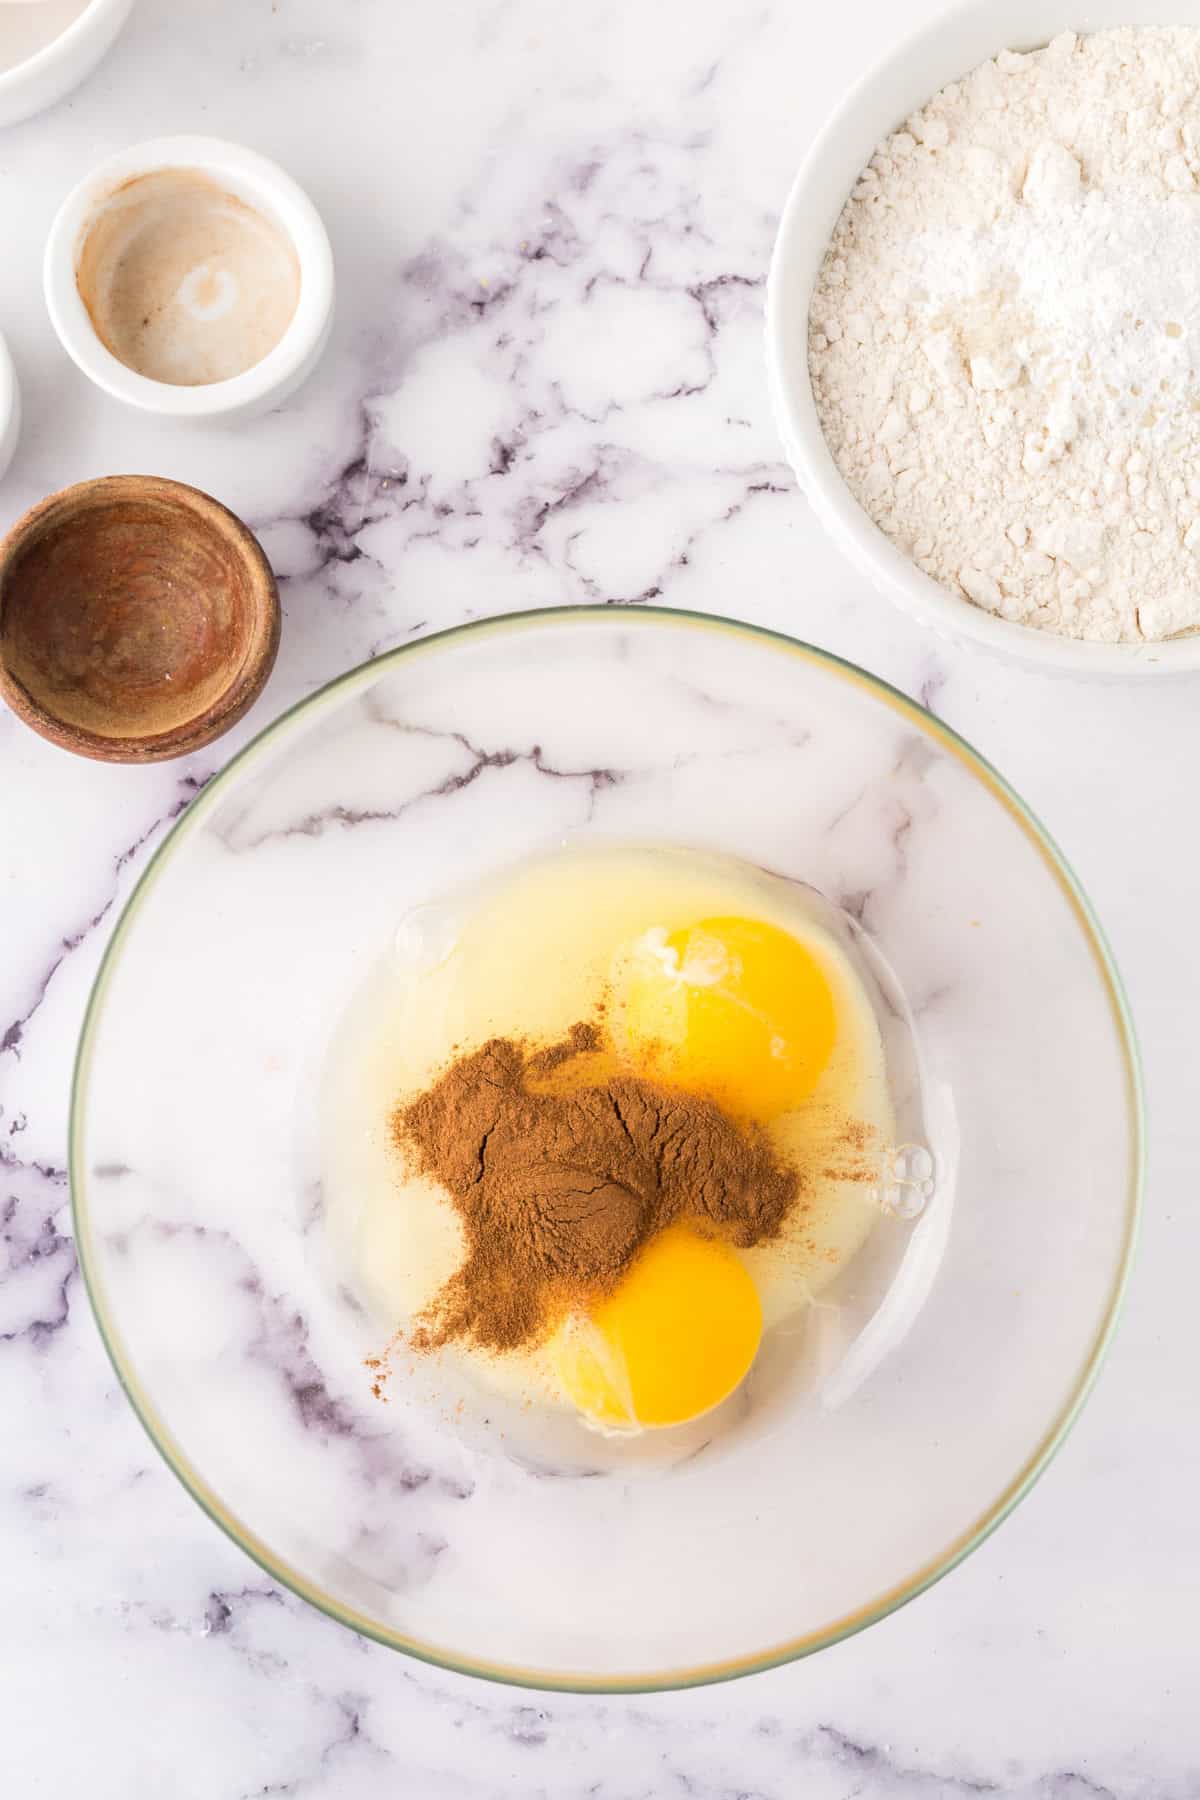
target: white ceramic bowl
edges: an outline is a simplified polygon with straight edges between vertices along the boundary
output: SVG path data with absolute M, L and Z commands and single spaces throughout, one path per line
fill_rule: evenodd
M 64 348 L 88 378 L 114 397 L 145 411 L 178 418 L 209 419 L 251 415 L 280 403 L 306 379 L 323 353 L 332 323 L 335 287 L 332 250 L 322 219 L 308 196 L 280 167 L 250 149 L 221 140 L 183 134 L 134 145 L 103 161 L 71 192 L 54 219 L 45 251 L 44 288 L 49 313 Z M 97 335 L 77 285 L 77 262 L 96 211 L 117 187 L 134 178 L 169 167 L 201 172 L 275 223 L 290 239 L 299 262 L 301 282 L 297 309 L 283 337 L 261 361 L 234 378 L 193 387 L 155 381 L 127 367 L 110 352 Z
M 0 481 L 4 477 L 11 462 L 19 436 L 21 411 L 19 387 L 14 366 L 4 338 L 0 334 Z
M 17 123 L 56 103 L 88 76 L 111 47 L 124 26 L 134 0 L 91 0 L 91 4 L 56 38 L 22 62 L 0 73 L 0 127 Z
M 1159 0 L 970 0 L 908 39 L 853 89 L 818 136 L 796 178 L 781 220 L 772 262 L 767 295 L 767 352 L 773 404 L 788 459 L 807 498 L 833 538 L 882 592 L 921 623 L 948 637 L 1047 670 L 1105 677 L 1186 672 L 1200 670 L 1200 635 L 1144 645 L 1102 644 L 1071 640 L 995 617 L 941 586 L 909 560 L 867 516 L 847 487 L 821 432 L 808 372 L 807 325 L 812 289 L 837 219 L 858 176 L 881 140 L 945 85 L 1005 48 L 1029 50 L 1066 30 L 1091 31 L 1125 25 L 1200 24 L 1200 0 L 1174 0 L 1165 10 Z

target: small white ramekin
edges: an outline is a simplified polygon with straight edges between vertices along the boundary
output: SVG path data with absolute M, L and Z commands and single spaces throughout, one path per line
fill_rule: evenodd
M 873 522 L 851 494 L 829 451 L 818 418 L 808 370 L 807 333 L 811 294 L 834 227 L 849 193 L 877 145 L 940 88 L 1006 48 L 1028 50 L 1067 30 L 1099 30 L 1124 25 L 1200 25 L 1200 0 L 1075 0 L 969 0 L 904 42 L 851 91 L 817 138 L 795 180 L 778 230 L 767 290 L 767 357 L 773 407 L 788 459 L 809 502 L 835 541 L 883 594 L 924 625 L 955 642 L 982 647 L 1019 662 L 1047 670 L 1102 677 L 1193 672 L 1200 668 L 1200 634 L 1148 644 L 1103 644 L 1074 640 L 998 618 L 942 587 L 910 561 Z
M 0 73 L 0 127 L 18 123 L 55 103 L 86 78 L 112 46 L 123 27 L 133 5 L 133 0 L 91 0 L 91 4 L 56 38 L 22 62 Z
M 279 404 L 308 376 L 323 353 L 332 324 L 335 288 L 332 249 L 321 217 L 303 190 L 277 165 L 250 149 L 220 140 L 188 135 L 162 138 L 130 147 L 105 160 L 72 191 L 56 215 L 47 242 L 44 265 L 45 299 L 54 326 L 67 353 L 93 382 L 115 398 L 143 410 L 165 416 L 200 420 L 252 415 Z M 127 367 L 108 350 L 96 333 L 77 285 L 77 266 L 91 220 L 113 191 L 131 179 L 168 168 L 199 172 L 271 220 L 292 242 L 300 268 L 300 290 L 296 311 L 282 338 L 257 365 L 230 379 L 197 386 L 180 386 L 153 380 Z
M 15 369 L 4 337 L 0 333 L 0 482 L 4 478 L 15 451 L 19 434 L 21 413 L 20 392 Z

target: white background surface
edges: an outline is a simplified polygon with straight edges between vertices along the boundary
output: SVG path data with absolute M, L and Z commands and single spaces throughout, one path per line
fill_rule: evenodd
M 827 545 L 778 458 L 760 361 L 760 304 L 774 221 L 804 145 L 859 67 L 935 7 L 879 1 L 821 11 L 789 2 L 453 0 L 422 8 L 374 0 L 139 0 L 128 34 L 73 100 L 0 138 L 0 319 L 25 384 L 26 434 L 0 496 L 0 525 L 69 480 L 135 469 L 204 485 L 258 529 L 283 579 L 285 638 L 276 674 L 237 736 L 192 761 L 137 771 L 74 761 L 0 714 L 0 1670 L 0 1792 L 17 1796 L 312 1796 L 725 1797 L 972 1795 L 1175 1800 L 1200 1793 L 1200 1730 L 1194 1705 L 1200 1454 L 1195 1418 L 1195 1022 L 1200 1009 L 1194 930 L 1200 880 L 1193 798 L 1200 687 L 1053 683 L 934 644 L 890 611 Z M 1143 1251 L 1125 1323 L 1099 1389 L 1066 1448 L 1025 1505 L 966 1566 L 899 1615 L 818 1659 L 728 1687 L 642 1700 L 577 1700 L 505 1691 L 426 1669 L 362 1642 L 280 1593 L 201 1516 L 164 1468 L 118 1392 L 75 1271 L 64 1172 L 69 1066 L 88 986 L 123 897 L 170 820 L 241 739 L 336 672 L 419 631 L 525 605 L 647 596 L 771 623 L 860 661 L 927 702 L 998 764 L 1057 836 L 1108 927 L 1143 1035 L 1154 1148 Z M 93 392 L 57 347 L 40 301 L 40 250 L 56 204 L 94 160 L 134 138 L 187 129 L 234 136 L 277 158 L 307 187 L 328 221 L 340 270 L 341 316 L 323 369 L 284 410 L 248 427 L 201 430 L 140 419 Z

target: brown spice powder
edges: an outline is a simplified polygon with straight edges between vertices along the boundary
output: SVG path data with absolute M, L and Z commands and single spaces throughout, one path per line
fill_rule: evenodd
M 415 1166 L 447 1189 L 467 1238 L 465 1260 L 421 1316 L 408 1342 L 422 1350 L 461 1340 L 498 1352 L 539 1340 L 570 1305 L 596 1299 L 613 1288 L 645 1242 L 668 1223 L 685 1220 L 744 1249 L 776 1236 L 807 1185 L 800 1171 L 780 1164 L 762 1128 L 739 1126 L 709 1100 L 613 1069 L 595 1025 L 577 1024 L 563 1042 L 540 1049 L 500 1037 L 453 1061 L 429 1090 L 392 1116 L 393 1139 Z

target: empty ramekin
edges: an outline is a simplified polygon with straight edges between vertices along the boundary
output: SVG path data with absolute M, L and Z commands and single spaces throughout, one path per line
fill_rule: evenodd
M 1075 640 L 996 617 L 943 587 L 908 559 L 860 507 L 838 469 L 820 427 L 808 369 L 808 316 L 813 288 L 839 214 L 858 177 L 881 141 L 944 86 L 1005 49 L 1030 50 L 1063 31 L 1164 24 L 1200 25 L 1199 0 L 1103 0 L 971 0 L 903 42 L 852 90 L 816 139 L 794 182 L 777 234 L 767 292 L 767 359 L 774 411 L 787 455 L 803 491 L 831 536 L 883 595 L 942 637 L 994 651 L 1010 659 L 1046 670 L 1105 677 L 1190 672 L 1200 669 L 1200 634 L 1145 644 L 1108 644 Z
M 12 68 L 0 72 L 0 127 L 17 123 L 54 104 L 87 77 L 111 47 L 124 26 L 134 0 L 91 0 L 91 4 L 51 42 Z
M 321 217 L 307 195 L 280 167 L 252 150 L 221 140 L 188 135 L 162 138 L 130 147 L 105 160 L 72 191 L 55 217 L 46 246 L 43 280 L 48 311 L 62 344 L 79 368 L 108 394 L 144 411 L 178 418 L 211 419 L 250 415 L 277 405 L 300 385 L 318 362 L 330 333 L 334 303 L 333 253 Z M 300 285 L 297 308 L 282 337 L 259 363 L 232 378 L 195 386 L 181 386 L 148 378 L 118 360 L 99 338 L 77 286 L 77 269 L 84 242 L 99 209 L 124 183 L 164 169 L 203 175 L 273 222 L 290 239 L 299 265 Z

